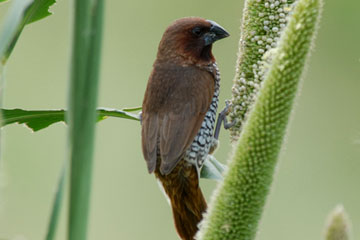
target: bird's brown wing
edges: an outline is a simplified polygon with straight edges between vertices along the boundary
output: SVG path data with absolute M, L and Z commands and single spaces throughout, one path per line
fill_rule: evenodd
M 169 67 L 154 68 L 153 72 L 149 80 L 143 104 L 142 137 L 142 144 L 144 156 L 147 162 L 149 172 L 153 172 L 156 166 L 157 156 L 161 157 L 160 169 L 161 173 L 166 175 L 171 172 L 183 155 L 194 139 L 199 130 L 210 105 L 214 91 L 214 79 L 213 75 L 204 70 L 194 67 L 171 66 Z
M 157 114 L 150 113 L 146 114 L 145 114 L 143 110 L 142 115 L 142 148 L 144 157 L 147 163 L 149 173 L 152 173 L 155 169 L 156 165 L 157 153 L 157 145 L 158 127 L 159 123 Z

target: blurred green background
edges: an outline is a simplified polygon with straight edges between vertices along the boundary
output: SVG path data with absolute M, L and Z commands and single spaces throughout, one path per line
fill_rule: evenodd
M 258 239 L 297 240 L 322 238 L 324 223 L 329 212 L 339 203 L 343 203 L 353 222 L 353 234 L 359 238 L 360 234 L 360 44 L 360 2 L 353 0 L 343 1 L 326 1 L 320 28 L 317 39 L 292 119 L 275 178 L 259 229 Z M 231 37 L 215 44 L 214 50 L 222 75 L 221 109 L 230 95 L 236 58 L 243 1 L 236 0 L 220 1 L 209 0 L 179 1 L 152 0 L 148 1 L 106 1 L 106 13 L 99 101 L 99 106 L 114 108 L 141 106 L 144 91 L 161 36 L 165 28 L 175 19 L 186 16 L 199 16 L 214 20 L 223 26 L 231 33 Z M 159 240 L 177 239 L 172 220 L 171 211 L 153 176 L 147 173 L 140 146 L 140 126 L 138 122 L 118 119 L 109 119 L 98 124 L 89 233 L 89 240 L 108 239 L 155 239 Z M 57 124 L 35 134 L 23 126 L 15 125 L 4 128 L 0 177 L 0 239 L 29 239 L 36 240 L 44 238 L 56 184 L 62 163 L 67 155 L 65 125 Z M 52 9 L 55 15 L 26 27 L 8 63 L 6 75 L 5 108 L 43 109 L 66 108 L 67 98 L 71 20 L 69 20 L 72 7 L 68 1 L 59 1 Z M 216 154 L 217 159 L 225 162 L 231 153 L 228 132 L 222 131 L 221 145 Z M 57 240 L 66 239 L 66 205 L 63 209 Z M 208 199 L 216 185 L 215 181 L 203 180 L 201 184 Z M 10 3 L 0 4 L 0 18 L 2 22 Z

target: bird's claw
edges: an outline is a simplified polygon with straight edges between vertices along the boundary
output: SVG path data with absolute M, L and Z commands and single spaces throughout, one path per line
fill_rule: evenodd
M 226 130 L 230 128 L 236 124 L 236 120 L 234 120 L 231 122 L 230 123 L 228 122 L 226 117 L 230 112 L 232 108 L 232 103 L 228 100 L 226 100 L 225 103 L 226 105 L 222 112 L 221 112 L 224 116 L 223 121 L 223 125 Z
M 227 116 L 230 112 L 232 108 L 232 103 L 228 100 L 226 100 L 225 103 L 226 106 L 225 107 L 220 113 L 220 115 L 225 116 Z
M 232 105 L 230 101 L 228 100 L 226 100 L 225 103 L 226 105 L 224 109 L 219 113 L 217 122 L 214 134 L 214 138 L 217 139 L 218 139 L 219 134 L 222 121 L 224 126 L 224 127 L 226 130 L 230 128 L 236 124 L 236 120 L 235 120 L 232 122 L 228 123 L 226 116 L 229 114 L 232 108 Z
M 229 121 L 228 123 L 225 117 L 224 122 L 224 128 L 227 130 L 234 126 L 237 122 L 236 119 L 229 123 Z

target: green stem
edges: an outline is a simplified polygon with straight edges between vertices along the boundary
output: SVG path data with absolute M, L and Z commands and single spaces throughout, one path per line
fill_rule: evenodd
M 278 41 L 283 30 L 287 23 L 292 4 L 295 0 L 264 1 L 256 0 L 246 0 L 243 12 L 243 17 L 240 31 L 241 35 L 239 43 L 239 49 L 236 67 L 236 72 L 234 80 L 235 83 L 232 89 L 232 101 L 234 108 L 230 115 L 232 121 L 236 120 L 236 124 L 229 130 L 233 141 L 237 140 L 239 137 L 249 111 L 254 103 L 257 94 L 264 79 L 261 73 L 261 62 L 264 56 L 277 47 Z
M 264 74 L 264 80 L 242 131 L 232 160 L 229 164 L 228 170 L 222 184 L 218 188 L 211 203 L 197 239 L 206 240 L 251 240 L 255 238 L 259 222 L 272 181 L 275 167 L 283 140 L 303 69 L 314 38 L 318 21 L 322 6 L 322 0 L 298 0 L 287 25 L 273 54 L 271 63 Z
M 69 132 L 70 164 L 71 168 L 70 177 L 70 198 L 69 221 L 69 230 L 68 234 L 69 240 L 85 240 L 87 237 L 87 227 L 89 212 L 92 167 L 92 163 L 94 148 L 94 143 L 98 82 L 102 29 L 102 24 L 104 3 L 103 0 L 76 0 L 74 3 L 74 24 L 72 56 L 70 94 L 68 122 L 69 124 Z
M 328 221 L 325 232 L 325 240 L 347 240 L 351 239 L 350 237 L 350 233 L 351 223 L 349 218 L 342 205 L 338 205 L 331 213 L 328 218 Z
M 46 240 L 53 240 L 55 237 L 57 226 L 60 215 L 61 206 L 63 197 L 65 180 L 66 178 L 66 171 L 67 166 L 65 163 L 63 166 L 57 186 L 55 197 L 53 204 L 52 210 L 48 227 L 47 235 L 46 236 Z

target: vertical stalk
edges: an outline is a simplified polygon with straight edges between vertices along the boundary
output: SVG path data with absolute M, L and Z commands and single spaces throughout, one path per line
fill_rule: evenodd
M 67 165 L 65 163 L 62 168 L 60 176 L 58 182 L 55 196 L 53 204 L 51 213 L 48 227 L 46 236 L 45 240 L 51 240 L 55 239 L 56 232 L 60 214 L 61 207 L 63 200 L 64 188 L 66 176 Z
M 206 214 L 198 235 L 198 240 L 250 240 L 255 239 L 259 222 L 272 181 L 280 150 L 284 137 L 301 77 L 314 39 L 322 7 L 322 0 L 298 0 L 294 9 L 289 18 L 288 23 L 277 44 L 277 48 L 272 53 L 272 60 L 264 74 L 264 80 L 242 131 L 232 159 L 228 166 L 228 170 L 222 183 L 218 187 L 209 206 L 208 213 Z
M 327 224 L 326 226 L 324 239 L 327 240 L 347 240 L 351 239 L 350 234 L 351 227 L 351 223 L 349 218 L 342 205 L 338 205 L 330 214 L 328 218 Z
M 102 25 L 103 11 L 103 0 L 74 0 L 74 20 L 73 39 L 71 63 L 70 89 L 69 100 L 68 128 L 70 163 L 70 194 L 69 225 L 68 240 L 85 240 L 87 233 L 87 226 L 89 213 L 92 167 L 92 163 L 94 148 L 94 142 L 98 85 L 98 80 L 101 50 Z

